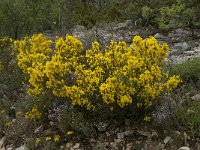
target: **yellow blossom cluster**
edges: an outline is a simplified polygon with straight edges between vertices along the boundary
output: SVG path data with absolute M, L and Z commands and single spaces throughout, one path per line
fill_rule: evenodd
M 82 42 L 72 36 L 67 35 L 65 39 L 57 37 L 54 49 L 52 45 L 52 41 L 47 40 L 45 36 L 41 34 L 15 42 L 15 47 L 19 50 L 18 63 L 23 72 L 29 75 L 29 83 L 33 87 L 29 89 L 29 94 L 39 95 L 45 92 L 49 92 L 58 97 L 63 97 L 69 99 L 73 105 L 77 105 L 92 110 L 103 105 L 108 106 L 112 111 L 114 105 L 123 108 L 132 104 L 138 107 L 150 107 L 153 103 L 154 99 L 163 92 L 167 91 L 168 92 L 175 88 L 180 81 L 179 76 L 168 77 L 162 68 L 169 48 L 167 44 L 159 45 L 157 40 L 153 37 L 144 40 L 139 36 L 135 36 L 131 45 L 128 47 L 124 41 L 119 42 L 111 41 L 109 45 L 104 49 L 101 49 L 98 42 L 93 42 L 91 49 L 84 51 L 83 50 Z
M 35 121 L 40 119 L 42 115 L 42 113 L 35 107 L 34 107 L 30 110 L 32 111 L 26 112 L 25 117 L 27 119 Z
M 36 94 L 36 95 L 42 92 L 44 82 L 45 78 L 44 71 L 46 62 L 50 59 L 50 55 L 52 51 L 52 49 L 50 48 L 52 44 L 52 41 L 47 39 L 43 34 L 39 34 L 31 37 L 32 38 L 27 37 L 23 40 L 17 41 L 14 42 L 14 47 L 16 47 L 18 49 L 19 53 L 17 59 L 18 57 L 18 65 L 21 70 L 25 73 L 29 75 L 29 82 L 31 86 L 32 87 L 28 89 L 28 93 L 31 94 Z

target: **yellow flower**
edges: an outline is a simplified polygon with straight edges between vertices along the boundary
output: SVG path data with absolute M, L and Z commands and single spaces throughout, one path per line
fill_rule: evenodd
M 54 142 L 56 142 L 60 140 L 60 135 L 55 135 L 54 140 Z
M 21 115 L 23 113 L 21 112 L 16 112 L 16 115 Z
M 40 119 L 42 115 L 43 114 L 39 111 L 38 110 L 36 107 L 33 107 L 31 111 L 27 112 L 26 111 L 25 118 L 27 119 L 34 120 L 35 121 Z
M 147 116 L 145 116 L 144 119 L 144 121 L 149 122 L 151 119 L 151 117 Z
M 5 110 L 1 110 L 0 113 L 3 114 L 5 113 Z
M 67 135 L 72 135 L 73 133 L 73 131 L 69 131 L 68 130 Z
M 42 141 L 40 140 L 42 139 L 36 138 L 35 144 L 37 145 L 38 144 Z
M 45 138 L 46 141 L 50 141 L 51 139 L 51 137 L 49 136 Z
M 5 126 L 8 128 L 10 127 L 12 123 L 10 122 L 6 122 Z

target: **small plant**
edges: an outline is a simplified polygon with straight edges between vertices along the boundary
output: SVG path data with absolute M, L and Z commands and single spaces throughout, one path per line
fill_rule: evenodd
M 176 127 L 176 130 L 181 131 L 185 131 L 189 134 L 188 135 L 194 138 L 200 137 L 200 129 L 199 131 L 200 117 L 199 115 L 200 111 L 200 102 L 196 101 L 194 101 L 190 103 L 187 103 L 181 108 L 174 112 L 172 116 L 173 123 L 171 128 Z
M 180 75 L 181 78 L 183 82 L 183 84 L 186 83 L 190 83 L 195 85 L 199 85 L 198 84 L 200 80 L 200 60 L 199 58 L 196 58 L 189 60 L 181 64 L 175 64 L 170 71 L 169 75 Z

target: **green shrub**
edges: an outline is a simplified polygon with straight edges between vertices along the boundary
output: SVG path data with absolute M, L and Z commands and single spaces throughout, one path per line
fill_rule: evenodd
M 197 85 L 199 83 L 200 79 L 200 58 L 194 58 L 196 59 L 192 59 L 185 62 L 181 64 L 176 64 L 170 69 L 170 73 L 168 74 L 173 75 L 180 75 L 181 78 L 183 82 L 183 84 L 190 83 Z
M 12 39 L 6 37 L 2 39 L 0 39 L 0 87 L 0 111 L 4 112 L 0 114 L 0 134 L 4 131 L 5 131 L 7 126 L 12 122 L 12 119 L 16 117 L 15 110 L 15 105 L 18 100 L 19 102 L 19 94 L 23 92 L 23 88 L 22 81 L 24 81 L 24 77 L 21 72 L 17 65 L 16 55 L 17 55 L 16 51 L 14 50 L 12 46 L 13 42 Z
M 194 102 L 189 102 L 182 106 L 184 107 L 180 108 L 172 114 L 171 127 L 172 129 L 177 130 L 181 132 L 187 131 L 185 132 L 187 132 L 189 136 L 194 137 L 192 138 L 200 137 L 200 103 L 199 101 L 192 101 Z

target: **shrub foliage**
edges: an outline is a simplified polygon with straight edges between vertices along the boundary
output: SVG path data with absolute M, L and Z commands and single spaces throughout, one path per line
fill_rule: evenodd
M 92 48 L 84 52 L 83 49 L 82 42 L 74 37 L 67 35 L 65 39 L 58 37 L 54 43 L 41 34 L 38 34 L 31 37 L 27 37 L 23 40 L 15 41 L 15 47 L 19 50 L 18 59 L 18 66 L 29 78 L 29 82 L 28 93 L 31 95 L 47 95 L 51 94 L 56 97 L 65 98 L 74 106 L 78 105 L 89 110 L 94 110 L 100 107 L 108 108 L 112 110 L 119 107 L 123 108 L 130 105 L 133 105 L 139 108 L 145 109 L 153 105 L 154 99 L 162 93 L 167 91 L 168 93 L 177 86 L 180 81 L 179 76 L 175 76 L 169 77 L 162 68 L 169 48 L 167 44 L 159 45 L 157 40 L 153 37 L 144 40 L 139 36 L 135 36 L 131 45 L 128 47 L 124 41 L 116 42 L 111 40 L 110 44 L 105 49 L 101 49 L 99 43 L 95 41 L 92 45 Z

